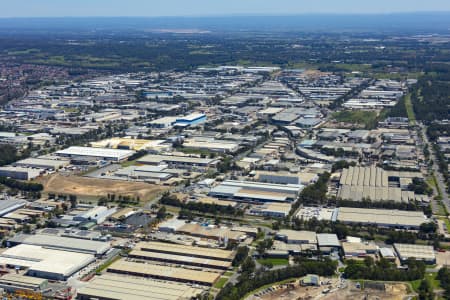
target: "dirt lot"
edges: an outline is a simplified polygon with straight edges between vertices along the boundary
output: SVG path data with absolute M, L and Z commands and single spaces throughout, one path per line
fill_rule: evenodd
M 317 287 L 304 287 L 299 285 L 298 282 L 294 285 L 282 287 L 275 287 L 274 291 L 259 292 L 247 298 L 247 300 L 273 300 L 277 299 L 292 300 L 300 300 L 315 299 L 330 300 L 343 299 L 361 300 L 365 299 L 370 300 L 399 300 L 406 299 L 408 294 L 408 288 L 405 284 L 399 283 L 381 285 L 386 289 L 366 288 L 363 290 L 358 289 L 353 282 L 340 283 L 338 279 L 332 279 L 330 284 Z M 324 294 L 324 290 L 329 293 Z
M 343 299 L 362 300 L 402 300 L 407 298 L 408 292 L 408 288 L 406 284 L 400 283 L 384 284 L 385 290 L 374 289 L 370 288 L 366 288 L 362 290 L 356 288 L 354 283 L 350 282 L 346 288 L 335 291 L 330 293 L 321 299 L 326 300 Z
M 66 195 L 72 194 L 81 197 L 85 197 L 98 198 L 102 196 L 107 196 L 107 194 L 112 194 L 125 196 L 138 197 L 143 201 L 147 201 L 152 199 L 167 188 L 142 182 L 130 182 L 105 179 L 99 179 L 76 176 L 63 176 L 59 174 L 56 174 L 39 179 L 39 182 L 43 184 L 45 193 L 50 193 Z

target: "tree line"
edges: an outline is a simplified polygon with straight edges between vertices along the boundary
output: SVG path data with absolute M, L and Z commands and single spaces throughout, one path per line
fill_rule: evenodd
M 160 201 L 161 204 L 179 207 L 183 210 L 188 211 L 195 211 L 215 215 L 224 215 L 239 216 L 243 216 L 244 212 L 243 210 L 237 209 L 231 206 L 232 205 L 225 206 L 212 203 L 204 203 L 195 201 L 183 202 L 178 199 L 174 195 L 164 194 Z
M 372 257 L 366 257 L 363 261 L 347 260 L 347 266 L 344 272 L 345 277 L 352 279 L 383 280 L 381 281 L 412 281 L 424 278 L 426 267 L 424 262 L 411 259 L 406 262 L 408 269 L 399 269 L 396 264 L 383 258 L 375 262 Z
M 255 276 L 240 276 L 238 281 L 235 285 L 228 283 L 218 294 L 216 298 L 218 300 L 236 300 L 241 299 L 248 293 L 265 285 L 285 280 L 291 278 L 296 278 L 304 276 L 308 274 L 316 274 L 320 276 L 331 276 L 336 272 L 337 263 L 328 258 L 321 260 L 308 260 L 304 259 L 298 264 L 281 269 L 261 272 L 256 272 Z

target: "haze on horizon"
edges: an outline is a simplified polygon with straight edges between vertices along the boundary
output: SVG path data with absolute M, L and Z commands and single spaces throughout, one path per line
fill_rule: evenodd
M 27 17 L 131 17 L 193 16 L 236 15 L 259 15 L 310 14 L 314 13 L 325 14 L 375 14 L 421 12 L 437 12 L 450 11 L 450 0 L 430 0 L 426 1 L 418 0 L 384 0 L 372 1 L 350 0 L 314 0 L 281 0 L 277 1 L 269 0 L 166 0 L 126 0 L 17 0 L 11 1 L 3 0 L 0 17 L 4 18 Z

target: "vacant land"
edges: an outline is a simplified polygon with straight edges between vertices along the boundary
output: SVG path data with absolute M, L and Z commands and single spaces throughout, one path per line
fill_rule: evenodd
M 131 182 L 103 179 L 89 178 L 77 176 L 63 176 L 55 173 L 54 175 L 45 177 L 38 181 L 44 185 L 44 192 L 59 195 L 74 195 L 82 197 L 87 197 L 98 198 L 112 194 L 124 196 L 129 196 L 133 198 L 139 197 L 142 201 L 151 200 L 162 192 L 167 188 L 142 182 Z
M 332 116 L 336 121 L 341 122 L 357 124 L 364 125 L 365 129 L 370 129 L 375 127 L 377 122 L 378 113 L 375 111 L 366 111 L 354 110 L 356 111 L 345 110 L 345 111 L 336 112 Z

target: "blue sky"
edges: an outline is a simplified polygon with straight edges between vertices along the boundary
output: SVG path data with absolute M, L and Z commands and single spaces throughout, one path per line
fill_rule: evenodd
M 76 16 L 192 16 L 222 15 L 279 14 L 332 13 L 384 13 L 430 11 L 450 11 L 450 0 L 326 0 L 0 0 L 0 17 L 53 17 Z

